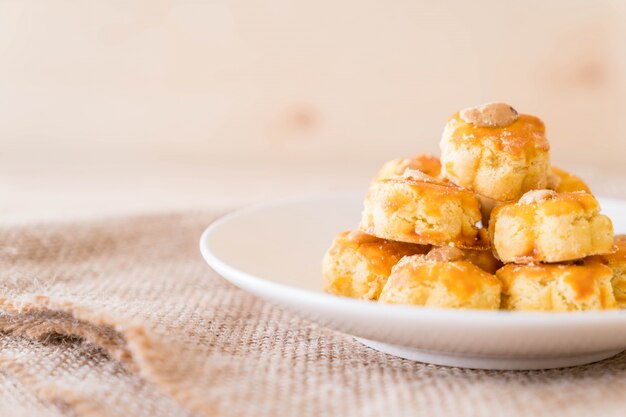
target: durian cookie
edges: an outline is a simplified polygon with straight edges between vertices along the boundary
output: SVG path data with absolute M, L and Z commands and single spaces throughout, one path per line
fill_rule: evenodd
M 386 303 L 448 308 L 498 309 L 500 304 L 501 283 L 495 276 L 484 271 L 475 265 L 463 259 L 463 253 L 456 248 L 449 247 L 435 248 L 426 255 L 416 255 L 405 257 L 392 268 L 392 272 L 380 295 L 379 302 Z
M 516 203 L 497 207 L 492 213 L 489 228 L 490 239 L 496 257 L 505 263 L 558 262 L 578 259 L 593 255 L 609 254 L 614 252 L 612 222 L 607 216 L 600 214 L 600 207 L 596 199 L 591 194 L 584 192 L 558 193 L 551 190 L 535 190 L 527 193 Z
M 612 269 L 599 263 L 578 265 L 572 264 L 538 264 L 520 265 L 508 264 L 495 273 L 503 284 L 501 309 L 510 310 L 533 311 L 571 311 L 615 309 L 616 303 L 611 285 Z
M 499 202 L 507 202 L 516 200 L 528 190 L 546 188 L 550 166 L 550 149 L 545 134 L 545 126 L 539 118 L 529 115 L 520 114 L 512 107 L 503 103 L 491 103 L 481 106 L 465 109 L 453 115 L 446 124 L 441 141 L 441 151 L 442 175 L 458 185 L 473 190 L 481 196 Z
M 460 247 L 472 248 L 485 246 L 484 237 L 481 233 L 479 225 L 481 215 L 478 201 L 471 191 L 446 183 L 415 170 L 407 170 L 401 178 L 376 181 L 372 183 L 365 199 L 360 227 L 361 231 L 385 239 L 426 245 L 445 246 L 449 244 Z
M 331 246 L 326 253 L 323 260 L 323 274 L 325 282 L 325 290 L 332 294 L 367 300 L 377 300 L 393 266 L 404 256 L 427 253 L 429 247 L 399 242 L 394 242 L 374 237 L 358 231 L 345 231 L 336 236 Z

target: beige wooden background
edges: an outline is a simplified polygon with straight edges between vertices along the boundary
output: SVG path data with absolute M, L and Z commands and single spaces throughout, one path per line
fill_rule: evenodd
M 609 194 L 626 175 L 626 2 L 619 0 L 589 1 L 399 1 L 177 0 L 0 0 L 0 215 L 4 221 L 88 216 L 121 212 L 232 205 L 289 194 L 362 186 L 385 159 L 425 151 L 436 152 L 439 134 L 448 115 L 461 107 L 493 100 L 509 101 L 522 111 L 539 115 L 546 121 L 555 162 L 585 174 L 594 186 Z

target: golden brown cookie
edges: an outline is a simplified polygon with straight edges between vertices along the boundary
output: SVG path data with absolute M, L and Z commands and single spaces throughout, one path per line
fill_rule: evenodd
M 547 188 L 555 191 L 559 193 L 565 192 L 584 191 L 590 193 L 591 191 L 585 182 L 579 177 L 559 168 L 552 166 L 548 179 L 548 184 Z
M 463 259 L 462 253 L 456 248 L 445 247 L 435 249 L 427 255 L 417 255 L 405 257 L 393 267 L 391 274 L 380 295 L 379 302 L 395 304 L 403 304 L 434 307 L 453 308 L 498 309 L 500 304 L 501 282 L 493 275 L 488 273 L 471 263 Z
M 613 276 L 611 280 L 614 295 L 619 308 L 626 308 L 626 235 L 617 235 L 614 239 L 614 243 L 617 250 L 614 254 L 596 256 L 589 258 L 587 262 L 599 261 L 608 266 L 613 270 Z
M 399 242 L 395 242 L 377 238 L 358 231 L 345 231 L 336 236 L 331 246 L 324 256 L 323 263 L 323 274 L 325 281 L 325 290 L 332 294 L 367 300 L 377 300 L 393 266 L 404 256 L 427 253 L 429 247 Z
M 479 229 L 477 225 L 481 219 L 478 201 L 471 191 L 449 184 L 445 184 L 419 171 L 409 170 L 400 178 L 375 181 L 371 186 L 365 199 L 360 228 L 363 232 L 385 239 L 427 245 L 444 246 L 450 244 L 460 247 L 480 247 L 486 244 L 479 239 Z
M 441 164 L 438 158 L 429 154 L 422 154 L 407 158 L 401 158 L 392 160 L 385 163 L 376 176 L 374 181 L 401 177 L 407 169 L 412 170 L 418 170 L 432 177 L 439 177 L 441 170 Z
M 550 149 L 545 134 L 545 127 L 542 121 L 534 116 L 519 114 L 510 106 L 503 103 L 491 103 L 482 106 L 466 109 L 453 115 L 449 120 L 444 130 L 441 142 L 441 151 L 442 175 L 458 185 L 473 190 L 481 196 L 497 202 L 507 202 L 516 200 L 528 190 L 546 188 L 550 168 Z
M 511 310 L 534 311 L 568 311 L 613 309 L 617 306 L 611 285 L 612 270 L 606 266 L 598 263 L 580 265 L 566 264 L 538 264 L 520 265 L 508 264 L 495 273 L 502 283 L 502 309 Z
M 585 192 L 559 193 L 549 190 L 535 190 L 527 193 L 515 204 L 510 204 L 497 207 L 492 213 L 489 228 L 490 239 L 497 258 L 506 263 L 557 262 L 579 259 L 592 255 L 613 253 L 613 230 L 611 220 L 606 216 L 599 214 L 600 208 L 596 199 L 590 194 Z

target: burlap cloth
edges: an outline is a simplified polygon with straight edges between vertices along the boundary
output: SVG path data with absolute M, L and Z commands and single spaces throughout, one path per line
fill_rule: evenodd
M 111 220 L 88 223 L 3 228 L 0 237 L 0 416 L 340 416 L 549 416 L 626 416 L 626 354 L 595 364 L 569 369 L 526 372 L 475 371 L 426 365 L 396 358 L 370 350 L 349 337 L 318 326 L 234 288 L 209 269 L 198 253 L 199 235 L 214 215 L 186 214 Z

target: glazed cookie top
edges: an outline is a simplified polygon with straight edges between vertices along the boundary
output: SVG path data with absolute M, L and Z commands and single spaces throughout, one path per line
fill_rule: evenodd
M 467 189 L 440 180 L 429 176 L 425 176 L 421 171 L 410 170 L 405 172 L 402 177 L 380 181 L 379 183 L 396 184 L 404 184 L 410 188 L 425 201 L 429 202 L 426 206 L 429 215 L 436 216 L 442 216 L 441 208 L 444 202 L 448 201 L 452 197 L 464 207 L 473 212 L 479 213 L 479 204 L 473 192 Z M 387 202 L 386 204 L 388 208 L 394 208 L 412 202 L 411 198 L 402 194 L 398 194 L 394 199 Z
M 376 176 L 375 180 L 387 179 L 402 176 L 406 170 L 419 170 L 432 177 L 439 177 L 441 170 L 441 164 L 438 158 L 430 154 L 421 154 L 413 157 L 396 159 L 386 162 Z
M 546 286 L 558 278 L 562 278 L 562 282 L 572 291 L 574 300 L 579 301 L 585 300 L 596 295 L 596 283 L 598 279 L 607 278 L 612 276 L 612 270 L 606 266 L 599 263 L 593 263 L 591 264 L 578 265 L 572 264 L 534 264 L 522 265 L 510 264 L 506 265 L 497 272 L 497 276 L 502 282 L 505 289 L 510 288 L 514 281 L 521 278 L 527 280 L 531 280 L 542 286 Z M 602 305 L 607 305 L 611 304 L 610 300 Z
M 552 190 L 533 190 L 524 194 L 516 204 L 503 205 L 495 208 L 492 213 L 492 218 L 501 214 L 507 214 L 524 218 L 529 217 L 534 217 L 534 213 L 538 212 L 543 215 L 554 216 L 562 215 L 574 212 L 581 212 L 587 215 L 593 215 L 599 213 L 600 209 L 598 202 L 592 194 L 583 191 L 579 191 L 563 193 L 557 193 Z
M 384 291 L 388 293 L 407 287 L 411 283 L 423 283 L 428 286 L 435 282 L 442 283 L 447 292 L 462 300 L 467 300 L 487 286 L 500 287 L 500 282 L 495 276 L 486 272 L 469 262 L 457 257 L 460 253 L 452 254 L 442 253 L 439 249 L 435 249 L 428 254 L 403 257 L 393 269 L 392 274 L 393 278 L 388 281 Z
M 335 256 L 349 248 L 361 256 L 367 261 L 368 267 L 372 272 L 382 274 L 389 274 L 392 266 L 396 264 L 399 258 L 403 256 L 417 254 L 426 253 L 429 247 L 415 244 L 386 240 L 378 238 L 367 234 L 357 230 L 345 231 L 336 236 L 333 246 L 329 250 L 330 256 Z
M 481 106 L 465 109 L 455 114 L 450 118 L 445 127 L 443 137 L 453 141 L 462 141 L 467 144 L 478 145 L 486 145 L 490 148 L 518 156 L 526 156 L 531 157 L 535 154 L 549 151 L 549 144 L 545 136 L 545 124 L 538 118 L 531 115 L 519 114 L 510 106 L 503 103 L 491 103 Z

